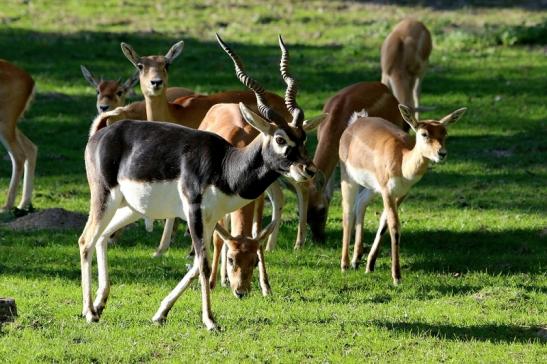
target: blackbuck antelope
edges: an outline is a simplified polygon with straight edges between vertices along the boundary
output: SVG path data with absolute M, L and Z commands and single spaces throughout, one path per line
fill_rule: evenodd
M 23 192 L 21 201 L 17 208 L 23 210 L 32 210 L 31 202 L 37 153 L 37 147 L 18 128 L 17 124 L 25 111 L 29 106 L 34 93 L 35 83 L 31 76 L 22 69 L 0 58 L 0 140 L 8 152 L 12 163 L 12 173 L 5 205 L 0 210 L 7 211 L 11 209 L 15 202 L 19 181 L 23 175 Z
M 419 101 L 421 90 L 421 83 L 426 70 L 429 56 L 432 50 L 432 42 L 430 33 L 423 23 L 413 19 L 405 19 L 398 23 L 382 44 L 381 54 L 382 82 L 390 88 L 400 103 L 411 107 L 416 110 L 416 118 L 419 110 Z
M 355 111 L 365 110 L 369 116 L 383 118 L 408 131 L 408 126 L 404 121 L 397 107 L 398 102 L 386 86 L 379 82 L 361 82 L 346 87 L 339 91 L 325 103 L 323 110 L 328 115 L 325 121 L 320 126 L 317 133 L 318 142 L 314 157 L 314 163 L 319 170 L 314 182 L 299 184 L 304 198 L 300 212 L 301 220 L 298 232 L 302 231 L 299 241 L 303 243 L 305 237 L 306 215 L 314 240 L 321 242 L 325 241 L 325 229 L 334 183 L 334 172 L 339 161 L 338 152 L 341 135 L 348 126 L 348 122 Z M 299 247 L 298 240 L 295 248 Z
M 412 108 L 399 104 L 400 113 L 416 134 L 415 139 L 385 119 L 374 117 L 362 117 L 353 122 L 343 133 L 340 142 L 339 154 L 341 166 L 341 182 L 343 217 L 343 233 L 341 267 L 345 271 L 349 266 L 349 246 L 354 226 L 356 233 L 352 266 L 357 269 L 363 252 L 362 235 L 362 224 L 364 213 L 374 194 L 381 194 L 384 208 L 376 236 L 367 260 L 367 272 L 373 272 L 380 245 L 381 238 L 388 226 L 391 240 L 392 274 L 394 284 L 400 283 L 401 277 L 399 261 L 400 231 L 400 224 L 397 210 L 407 195 L 411 187 L 419 181 L 427 171 L 430 162 L 437 163 L 445 159 L 447 153 L 445 142 L 448 126 L 461 118 L 467 108 L 459 109 L 437 121 L 433 120 L 417 122 Z M 361 193 L 356 201 L 360 186 L 365 187 Z M 356 220 L 356 209 L 358 216 Z
M 257 104 L 253 92 L 245 91 L 230 91 L 207 95 L 196 95 L 178 98 L 173 102 L 169 102 L 165 92 L 168 82 L 168 69 L 174 59 L 180 55 L 185 42 L 180 41 L 173 45 L 165 56 L 158 55 L 152 56 L 139 56 L 135 50 L 128 44 L 122 42 L 121 47 L 124 54 L 127 58 L 138 70 L 141 90 L 145 98 L 145 114 L 147 120 L 154 121 L 166 121 L 192 128 L 197 129 L 211 107 L 220 103 L 236 103 L 243 102 L 254 111 L 258 112 Z M 99 115 L 92 124 L 90 134 L 103 127 L 122 119 L 140 119 L 138 112 L 135 108 L 133 103 L 124 107 Z M 160 244 L 154 256 L 160 256 L 167 250 L 171 241 L 171 235 L 174 225 L 174 220 L 167 220 Z M 286 114 L 283 98 L 271 93 L 265 92 L 267 102 L 278 110 L 282 110 Z M 280 193 L 274 192 L 270 193 L 276 212 L 283 203 L 280 199 Z
M 156 322 L 163 322 L 178 298 L 199 274 L 202 297 L 202 321 L 209 330 L 217 328 L 211 309 L 209 281 L 210 269 L 207 251 L 217 221 L 226 214 L 247 204 L 262 194 L 270 184 L 282 174 L 300 181 L 310 180 L 315 174 L 316 168 L 307 156 L 304 146 L 306 131 L 315 128 L 321 120 L 305 121 L 303 111 L 298 106 L 294 98 L 290 98 L 289 110 L 294 117 L 290 124 L 274 119 L 266 120 L 240 102 L 240 110 L 246 120 L 261 133 L 253 142 L 244 148 L 236 148 L 218 135 L 167 123 L 124 120 L 99 130 L 90 137 L 85 150 L 86 171 L 91 192 L 90 211 L 88 221 L 79 240 L 82 273 L 83 313 L 88 322 L 97 321 L 105 306 L 110 291 L 106 250 L 108 237 L 120 228 L 141 218 L 160 219 L 179 217 L 187 220 L 195 252 L 194 265 L 165 299 L 152 319 Z M 91 282 L 91 259 L 96 248 L 99 284 L 96 300 L 92 303 Z M 290 77 L 290 84 L 294 86 L 294 80 Z
M 236 147 L 244 147 L 252 143 L 255 138 L 259 135 L 258 131 L 245 122 L 237 104 L 217 104 L 210 109 L 200 126 L 200 130 L 215 132 Z M 253 79 L 248 76 L 241 61 L 234 51 L 223 42 L 221 38 L 217 35 L 218 42 L 234 63 L 236 74 L 240 81 L 257 95 L 258 110 L 261 116 L 268 120 L 273 120 L 283 124 L 291 123 L 293 118 L 285 112 L 278 112 L 267 103 L 264 88 Z M 263 206 L 263 197 L 247 205 L 231 214 L 231 233 L 238 236 L 248 236 L 255 235 L 260 228 Z M 234 263 L 228 263 L 228 273 L 234 269 L 242 269 L 249 273 L 246 279 L 239 279 L 236 284 L 230 279 L 230 283 L 234 293 L 237 297 L 241 297 L 249 291 L 254 265 L 248 265 L 257 261 L 263 264 L 263 246 L 254 244 L 250 259 L 239 259 L 238 251 L 234 250 L 233 239 L 232 244 L 228 244 L 227 254 L 228 260 L 232 259 Z M 279 36 L 279 45 L 282 51 L 282 55 L 280 68 L 281 74 L 287 85 L 287 91 L 285 95 L 285 101 L 287 109 L 283 108 L 282 111 L 294 109 L 293 101 L 296 97 L 297 89 L 293 79 L 288 73 L 288 52 L 283 41 Z M 210 280 L 212 288 L 215 284 L 219 257 L 223 245 L 221 240 L 215 238 L 215 246 L 213 264 L 213 273 Z M 275 203 L 276 197 L 272 206 L 272 232 L 278 229 L 281 210 L 281 206 Z M 265 266 L 260 266 L 260 279 L 263 295 L 270 294 L 269 284 L 264 281 L 265 271 Z M 279 194 L 278 199 L 283 200 L 282 191 L 275 181 L 270 187 L 270 192 Z M 223 264 L 221 273 L 223 285 L 225 282 L 225 264 Z M 268 246 L 274 245 L 276 237 L 268 242 Z M 324 119 L 325 115 L 321 115 L 317 118 Z M 282 145 L 280 139 L 278 144 Z
M 97 97 L 96 106 L 98 113 L 109 111 L 125 105 L 126 97 L 131 94 L 133 88 L 139 81 L 139 73 L 135 72 L 132 76 L 122 83 L 121 78 L 117 80 L 103 80 L 101 76 L 98 80 L 85 66 L 81 65 L 81 70 L 84 77 L 96 91 Z M 178 87 L 171 87 L 166 89 L 166 97 L 168 101 L 172 101 L 180 97 L 194 95 L 193 91 L 186 88 Z M 133 110 L 132 118 L 140 120 L 146 120 L 146 116 L 145 103 L 143 101 L 134 103 L 129 107 Z

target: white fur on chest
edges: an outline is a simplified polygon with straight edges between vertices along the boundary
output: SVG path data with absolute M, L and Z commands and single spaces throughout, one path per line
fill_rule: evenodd
M 180 217 L 186 219 L 183 207 L 183 203 L 180 197 L 178 180 L 174 180 L 157 182 L 146 182 L 127 180 L 122 180 L 119 182 L 121 191 L 126 201 L 131 208 L 143 215 L 151 219 L 164 219 L 174 217 Z
M 374 173 L 367 170 L 355 168 L 348 164 L 346 164 L 346 169 L 351 178 L 356 182 L 362 186 L 377 193 L 381 193 L 381 187 Z M 422 176 L 417 176 L 413 179 L 407 179 L 403 177 L 393 177 L 389 179 L 386 187 L 392 196 L 399 197 L 406 195 L 412 186 L 420 180 Z
M 203 194 L 201 206 L 203 215 L 203 220 L 207 222 L 216 222 L 227 213 L 234 211 L 244 206 L 252 201 L 252 200 L 242 198 L 238 195 L 227 195 L 218 188 L 214 186 L 210 186 L 205 189 Z

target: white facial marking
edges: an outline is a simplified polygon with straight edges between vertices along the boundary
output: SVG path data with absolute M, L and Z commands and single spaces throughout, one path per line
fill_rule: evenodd
M 288 137 L 288 136 L 284 130 L 279 129 L 274 133 L 273 137 L 273 141 L 272 141 L 274 152 L 278 154 L 283 155 L 285 154 L 288 147 L 293 147 L 297 145 Z

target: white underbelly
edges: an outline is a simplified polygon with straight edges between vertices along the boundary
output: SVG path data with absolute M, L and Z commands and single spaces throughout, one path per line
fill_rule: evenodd
M 216 222 L 226 214 L 234 211 L 250 203 L 252 200 L 242 198 L 237 195 L 228 195 L 224 193 L 218 188 L 214 186 L 210 186 L 205 189 L 203 194 L 201 207 L 203 215 L 203 220 L 206 222 Z
M 346 170 L 351 178 L 360 185 L 366 188 L 375 192 L 380 192 L 380 185 L 377 180 L 375 175 L 370 171 L 352 167 L 350 164 L 346 164 Z
M 183 203 L 181 200 L 178 188 L 178 181 L 176 180 L 157 182 L 146 182 L 127 180 L 121 180 L 119 183 L 121 191 L 128 205 L 137 212 L 151 219 L 164 219 L 174 217 L 180 217 L 186 219 L 184 212 Z
M 346 164 L 346 169 L 351 178 L 360 185 L 377 193 L 381 193 L 381 187 L 374 173 L 370 171 L 361 169 L 355 168 L 348 164 Z M 421 179 L 421 176 L 418 176 L 414 179 L 407 179 L 400 176 L 389 178 L 386 188 L 392 197 L 401 197 L 407 194 L 411 187 Z

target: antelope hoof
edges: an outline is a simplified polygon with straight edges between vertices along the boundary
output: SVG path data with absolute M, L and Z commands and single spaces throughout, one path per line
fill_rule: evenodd
M 352 269 L 357 270 L 358 270 L 360 265 L 360 261 L 353 261 L 351 264 Z
M 402 282 L 401 278 L 393 278 L 393 282 L 394 286 L 399 286 Z
M 159 326 L 163 325 L 167 321 L 167 317 L 165 315 L 161 314 L 157 314 L 152 318 L 152 322 L 157 325 Z
M 342 262 L 341 265 L 341 271 L 344 272 L 348 270 L 349 268 L 349 263 L 345 262 Z
M 99 315 L 96 314 L 98 313 L 88 311 L 85 315 L 85 318 L 88 323 L 92 323 L 100 321 L 99 320 Z
M 209 332 L 216 332 L 220 331 L 220 326 L 217 325 L 214 321 L 209 319 L 210 320 L 204 320 L 204 324 Z
M 216 286 L 216 280 L 210 280 L 209 282 L 209 286 L 211 290 L 215 288 Z
M 163 256 L 164 255 L 164 251 L 160 250 L 156 250 L 152 255 L 153 258 L 159 258 Z
M 97 305 L 94 305 L 94 310 L 100 318 L 100 315 L 101 317 L 103 310 L 104 312 L 105 305 L 106 304 L 101 304 Z
M 265 286 L 267 287 L 262 288 L 262 294 L 265 298 L 266 297 L 272 294 L 272 291 L 269 285 Z

